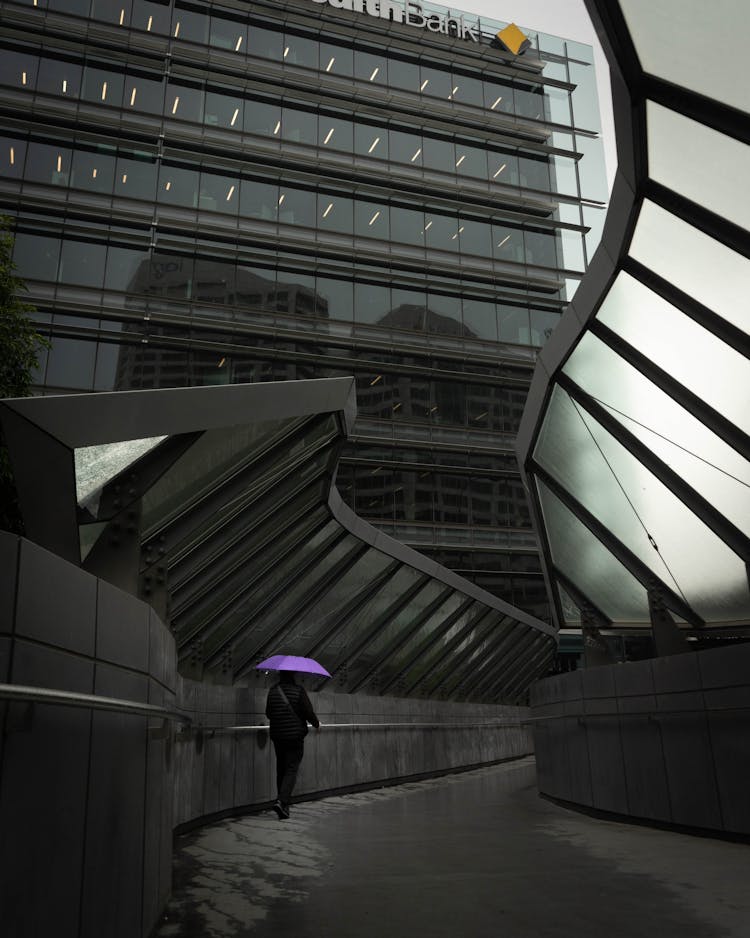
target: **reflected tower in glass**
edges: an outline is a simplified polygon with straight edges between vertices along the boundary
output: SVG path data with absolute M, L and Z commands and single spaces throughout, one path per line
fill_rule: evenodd
M 535 360 L 573 293 L 597 242 L 606 197 L 591 49 L 526 29 L 532 47 L 516 57 L 493 38 L 504 24 L 463 14 L 479 41 L 301 0 L 194 5 L 180 0 L 2 0 L 0 193 L 15 230 L 15 263 L 29 286 L 41 329 L 53 339 L 35 381 L 41 393 L 117 390 L 355 375 L 359 416 L 337 472 L 340 495 L 357 514 L 503 599 L 538 616 L 547 617 L 547 601 L 534 532 L 513 448 Z

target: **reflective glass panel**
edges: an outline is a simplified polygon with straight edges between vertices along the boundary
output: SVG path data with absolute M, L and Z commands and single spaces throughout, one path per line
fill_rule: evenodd
M 665 583 L 707 620 L 732 620 L 747 614 L 750 604 L 745 564 L 701 520 L 582 407 L 556 387 L 535 452 L 535 457 L 569 492 Z
M 747 315 L 747 285 L 750 280 L 750 261 L 652 202 L 644 200 L 630 249 L 630 255 L 693 298 L 748 333 L 750 333 L 750 320 Z
M 737 180 L 745 177 L 750 167 L 750 147 L 664 106 L 647 101 L 649 175 L 656 181 L 745 228 L 750 228 L 750 193 L 745 185 L 737 186 Z
M 556 498 L 541 482 L 537 481 L 542 510 L 554 565 L 569 579 L 599 608 L 616 623 L 624 624 L 629 622 L 642 625 L 650 622 L 646 590 L 565 505 Z
M 590 333 L 582 340 L 564 369 L 576 382 L 609 410 L 624 426 L 737 525 L 745 529 L 750 528 L 750 508 L 746 487 L 750 482 L 750 469 L 743 457 L 709 430 L 706 426 Z
M 720 340 L 627 273 L 621 272 L 607 295 L 597 317 L 688 388 L 743 429 L 750 434 L 750 362 L 743 355 Z
M 640 61 L 645 71 L 742 110 L 747 108 L 746 44 L 747 40 L 747 6 L 744 0 L 725 0 L 718 6 L 703 3 L 698 0 L 662 0 L 657 4 L 644 0 L 621 0 L 620 6 L 635 44 Z M 721 55 L 707 54 L 707 43 L 714 49 L 721 49 Z

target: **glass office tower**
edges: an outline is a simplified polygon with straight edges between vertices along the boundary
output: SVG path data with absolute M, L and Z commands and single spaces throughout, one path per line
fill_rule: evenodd
M 552 331 L 598 240 L 606 197 L 591 49 L 527 30 L 530 47 L 516 56 L 495 37 L 502 24 L 427 4 L 322 3 L 305 0 L 193 3 L 176 0 L 2 0 L 0 183 L 1 210 L 14 217 L 16 264 L 53 346 L 40 365 L 37 387 L 44 393 L 143 388 L 356 375 L 359 417 L 338 471 L 339 492 L 360 516 L 513 604 L 546 619 L 548 601 L 513 445 L 538 349 Z

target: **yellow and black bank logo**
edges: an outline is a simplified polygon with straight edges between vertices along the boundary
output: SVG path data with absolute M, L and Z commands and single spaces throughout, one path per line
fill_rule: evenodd
M 513 22 L 496 34 L 496 38 L 504 49 L 514 55 L 520 55 L 531 46 L 531 41 Z

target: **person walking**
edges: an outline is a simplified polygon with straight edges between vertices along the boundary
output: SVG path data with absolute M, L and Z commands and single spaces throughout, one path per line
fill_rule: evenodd
M 304 754 L 304 739 L 308 732 L 308 723 L 313 725 L 319 732 L 320 724 L 305 689 L 295 683 L 293 671 L 280 671 L 279 682 L 269 689 L 265 711 L 270 723 L 270 737 L 274 746 L 276 758 L 277 799 L 273 807 L 280 820 L 290 818 L 289 806 L 299 767 Z

